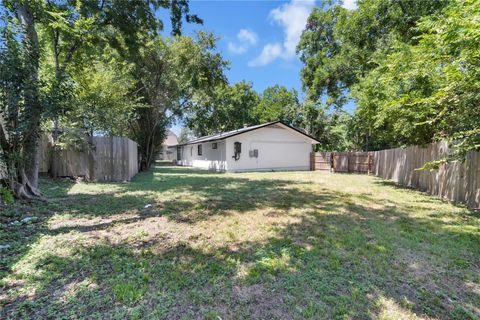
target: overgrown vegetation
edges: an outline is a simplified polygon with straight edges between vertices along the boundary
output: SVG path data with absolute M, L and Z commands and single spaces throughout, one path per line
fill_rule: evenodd
M 0 187 L 0 207 L 1 209 L 3 205 L 11 205 L 14 203 L 14 199 L 13 194 L 9 188 L 4 187 Z
M 80 318 L 137 319 L 241 318 L 284 319 L 409 318 L 480 319 L 480 220 L 477 213 L 365 175 L 333 175 L 313 172 L 221 174 L 160 165 L 148 171 L 161 147 L 167 127 L 176 119 L 184 120 L 188 128 L 182 129 L 181 142 L 197 136 L 278 120 L 297 126 L 318 139 L 322 150 L 377 149 L 423 143 L 446 138 L 456 143 L 452 159 L 460 159 L 469 151 L 480 149 L 480 59 L 480 2 L 473 0 L 428 0 L 422 1 L 358 0 L 358 10 L 345 10 L 338 1 L 325 1 L 312 12 L 297 49 L 304 66 L 301 75 L 306 96 L 302 102 L 297 91 L 276 84 L 257 94 L 248 80 L 230 84 L 225 74 L 229 63 L 216 51 L 217 37 L 201 31 L 193 37 L 181 36 L 183 22 L 201 24 L 203 20 L 189 12 L 188 0 L 150 1 L 24 1 L 3 0 L 0 11 L 0 319 Z M 98 134 L 129 136 L 139 144 L 141 173 L 130 183 L 91 184 L 57 179 L 38 180 L 40 133 L 52 133 L 54 150 L 88 148 L 89 137 Z M 172 37 L 159 35 L 164 25 L 158 17 L 160 9 L 170 10 Z M 353 116 L 342 109 L 351 98 L 357 107 Z M 13 197 L 30 200 L 42 199 L 41 188 L 46 202 L 13 202 Z M 449 159 L 442 159 L 429 165 L 438 165 Z
M 2 175 L 2 185 L 9 188 L 19 199 L 37 199 L 41 196 L 37 187 L 39 158 L 38 145 L 42 130 L 52 134 L 54 151 L 58 150 L 62 133 L 72 129 L 84 130 L 84 135 L 101 134 L 115 134 L 137 138 L 142 156 L 142 168 L 147 169 L 163 141 L 168 114 L 183 99 L 188 100 L 194 89 L 204 89 L 206 81 L 213 84 L 219 75 L 206 72 L 215 67 L 214 62 L 224 65 L 220 60 L 204 65 L 202 57 L 218 57 L 206 52 L 216 45 L 205 36 L 198 42 L 193 42 L 191 38 L 176 38 L 172 41 L 163 39 L 159 34 L 163 26 L 157 15 L 160 8 L 171 10 L 172 34 L 179 37 L 183 21 L 201 23 L 201 19 L 189 13 L 188 1 L 170 1 L 142 1 L 138 2 L 112 1 L 3 1 L 1 5 L 0 86 L 0 151 L 2 166 L 6 167 L 6 176 Z M 191 80 L 184 85 L 190 85 L 189 91 L 165 79 Z M 190 59 L 188 64 L 175 63 L 170 51 L 179 49 L 177 59 Z M 178 43 L 190 43 L 190 50 L 183 53 Z M 52 158 L 52 172 L 56 172 L 56 157 Z M 184 67 L 194 65 L 198 68 L 186 71 Z M 142 128 L 141 134 L 136 129 L 137 125 Z
M 366 0 L 358 2 L 358 10 L 347 10 L 338 5 L 338 1 L 323 1 L 331 4 L 314 10 L 310 16 L 298 48 L 301 58 L 305 65 L 302 71 L 302 81 L 309 98 L 315 101 L 326 95 L 328 104 L 339 109 L 349 99 L 354 99 L 357 107 L 349 128 L 350 140 L 360 147 L 368 141 L 371 149 L 376 149 L 428 143 L 440 139 L 450 139 L 456 146 L 452 159 L 459 159 L 468 151 L 480 149 L 480 114 L 478 88 L 480 67 L 478 58 L 480 3 L 474 0 L 433 0 L 417 1 Z
M 4 167 L 1 186 L 9 188 L 18 198 L 32 199 L 41 196 L 37 186 L 38 180 L 38 142 L 40 131 L 41 117 L 45 109 L 40 96 L 39 73 L 40 50 L 38 36 L 36 31 L 33 13 L 25 3 L 5 2 L 14 13 L 12 17 L 2 12 L 2 24 L 9 26 L 2 28 L 0 47 L 0 151 L 2 166 Z M 15 18 L 17 23 L 12 23 Z
M 214 35 L 200 31 L 193 37 L 181 35 L 182 22 L 201 24 L 203 20 L 189 12 L 188 1 L 154 1 L 130 2 L 78 1 L 2 1 L 0 61 L 1 80 L 0 97 L 0 153 L 6 174 L 2 182 L 19 198 L 33 199 L 40 195 L 37 185 L 38 165 L 38 141 L 41 131 L 52 133 L 55 151 L 61 148 L 63 135 L 74 130 L 88 136 L 99 134 L 129 136 L 139 144 L 141 170 L 147 170 L 158 154 L 168 126 L 181 118 L 192 135 L 200 136 L 266 122 L 280 120 L 303 129 L 322 143 L 316 148 L 332 151 L 379 149 L 425 143 L 447 138 L 455 144 L 454 153 L 446 160 L 462 158 L 466 152 L 479 149 L 480 102 L 477 92 L 480 66 L 478 61 L 480 4 L 474 0 L 430 0 L 409 2 L 389 0 L 359 0 L 357 10 L 344 9 L 339 0 L 322 1 L 311 13 L 297 49 L 304 66 L 301 73 L 305 98 L 302 102 L 296 90 L 274 85 L 257 94 L 248 80 L 230 84 L 225 74 L 229 64 L 216 50 L 217 39 Z M 159 34 L 163 26 L 158 14 L 161 9 L 171 10 L 172 37 Z M 352 114 L 342 109 L 349 100 L 355 101 L 356 111 Z
M 175 319 L 197 318 L 328 319 L 360 318 L 403 319 L 477 319 L 480 315 L 480 219 L 475 213 L 412 190 L 402 189 L 371 176 L 333 174 L 313 172 L 219 174 L 185 168 L 159 166 L 154 170 L 140 174 L 130 183 L 91 184 L 62 181 L 42 180 L 41 185 L 49 202 L 32 207 L 20 204 L 8 209 L 1 219 L 0 244 L 11 247 L 1 249 L 0 319 L 60 318 Z M 38 220 L 23 219 L 36 215 Z
M 348 140 L 347 132 L 351 121 L 351 115 L 340 109 L 332 110 L 327 106 L 319 102 L 306 101 L 301 102 L 295 89 L 289 90 L 283 86 L 277 85 L 266 88 L 260 95 L 252 88 L 253 84 L 245 81 L 229 85 L 218 86 L 208 99 L 199 104 L 193 104 L 191 108 L 186 109 L 185 115 L 186 125 L 196 137 L 237 129 L 247 125 L 253 125 L 276 121 L 280 121 L 303 129 L 309 134 L 317 138 L 322 143 L 316 147 L 320 150 L 333 150 L 342 151 L 354 149 L 355 145 Z

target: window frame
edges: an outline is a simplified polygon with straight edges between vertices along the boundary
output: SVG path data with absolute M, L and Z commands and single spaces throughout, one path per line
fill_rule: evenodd
M 197 154 L 198 156 L 202 156 L 203 151 L 202 144 L 199 144 L 197 147 Z
M 217 149 L 218 147 L 217 142 L 213 142 L 212 145 L 212 149 Z

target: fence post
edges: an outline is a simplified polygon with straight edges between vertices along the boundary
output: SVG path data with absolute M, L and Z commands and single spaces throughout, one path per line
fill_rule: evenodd
M 311 171 L 315 171 L 315 153 L 313 152 L 311 152 L 310 159 L 310 167 Z
M 350 166 L 351 152 L 347 152 L 346 157 L 347 161 L 346 159 L 346 172 L 349 173 L 350 173 Z
M 335 172 L 335 166 L 336 164 L 335 161 L 336 163 L 335 158 L 335 152 L 332 152 L 331 155 L 331 172 Z
M 367 174 L 371 174 L 370 173 L 372 170 L 372 165 L 371 161 L 372 155 L 369 151 L 367 154 L 367 164 L 368 162 L 367 169 Z

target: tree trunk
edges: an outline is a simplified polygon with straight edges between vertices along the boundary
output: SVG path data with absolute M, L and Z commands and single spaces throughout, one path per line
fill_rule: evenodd
M 51 168 L 50 172 L 52 177 L 55 178 L 57 177 L 58 167 L 58 158 L 59 154 L 58 149 L 58 136 L 59 138 L 58 129 L 58 121 L 56 116 L 53 121 L 53 127 L 54 125 L 52 139 L 53 137 L 52 151 L 52 155 Z
M 22 29 L 27 57 L 26 67 L 28 68 L 28 76 L 26 80 L 28 92 L 25 95 L 25 105 L 29 116 L 25 120 L 25 126 L 26 128 L 21 150 L 23 155 L 22 161 L 17 164 L 16 173 L 16 179 L 10 183 L 13 191 L 16 197 L 30 199 L 39 198 L 41 195 L 38 189 L 39 149 L 40 125 L 40 118 L 42 115 L 42 107 L 39 96 L 39 83 L 38 79 L 39 61 L 40 55 L 38 37 L 35 27 L 35 23 L 33 13 L 28 1 L 25 1 L 14 8 L 17 17 Z
M 32 153 L 29 160 L 26 162 L 26 166 L 25 173 L 27 178 L 30 183 L 34 188 L 38 188 L 38 177 L 39 173 L 40 157 L 40 146 L 38 142 L 37 142 L 35 146 L 33 148 Z

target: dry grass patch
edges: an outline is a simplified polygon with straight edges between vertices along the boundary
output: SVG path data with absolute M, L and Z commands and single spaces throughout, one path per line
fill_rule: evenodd
M 334 318 L 423 319 L 475 319 L 480 317 L 480 219 L 474 213 L 415 191 L 399 188 L 372 176 L 303 172 L 220 174 L 184 168 L 159 166 L 149 172 L 141 174 L 129 183 L 92 184 L 45 180 L 42 187 L 51 202 L 32 206 L 20 204 L 4 213 L 0 233 L 1 244 L 9 244 L 11 249 L 1 251 L 0 318 L 16 318 L 205 319 L 329 319 Z M 17 226 L 9 223 L 31 215 L 40 217 L 34 223 Z

